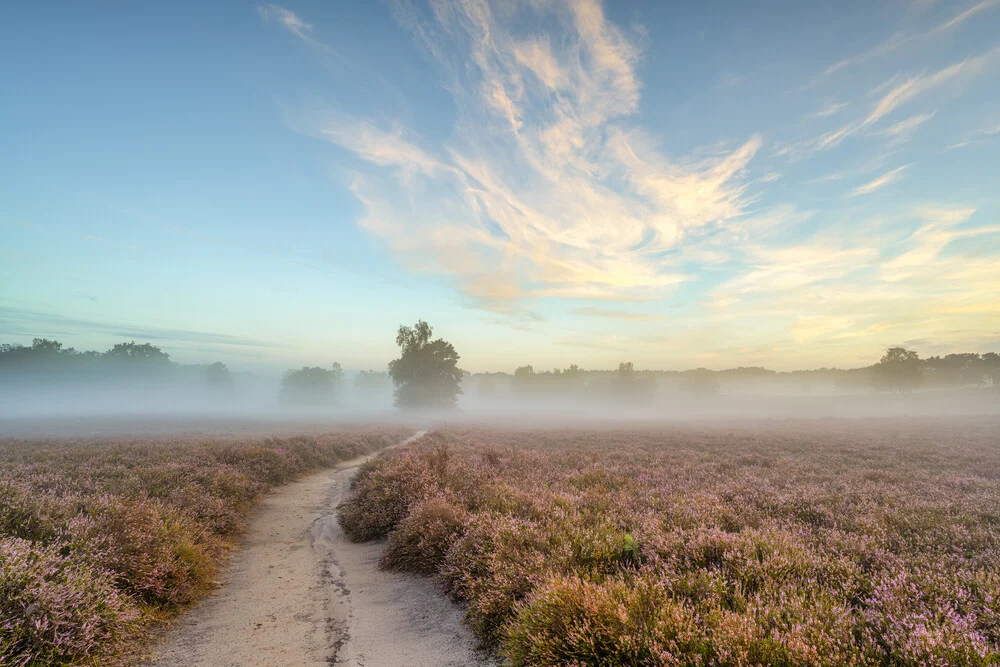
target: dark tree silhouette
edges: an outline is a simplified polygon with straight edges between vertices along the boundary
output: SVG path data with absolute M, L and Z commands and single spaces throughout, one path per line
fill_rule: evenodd
M 878 364 L 873 367 L 873 379 L 876 389 L 883 391 L 910 392 L 920 385 L 923 379 L 923 363 L 916 352 L 900 347 L 893 347 L 887 349 Z
M 232 376 L 227 366 L 221 362 L 216 362 L 206 367 L 206 380 L 208 385 L 214 388 L 221 389 L 228 389 L 232 387 L 233 381 Z
M 462 393 L 460 385 L 463 378 L 463 371 L 457 367 L 459 356 L 452 344 L 442 339 L 431 340 L 432 327 L 421 319 L 412 327 L 402 326 L 398 329 L 396 341 L 401 350 L 401 357 L 390 362 L 388 367 L 390 375 L 396 387 L 395 395 L 397 408 L 446 408 L 455 406 L 458 395 Z
M 682 390 L 701 397 L 707 397 L 718 396 L 720 389 L 720 384 L 713 373 L 709 370 L 704 368 L 700 368 L 686 372 L 684 378 L 678 387 Z
M 131 362 L 141 362 L 166 365 L 169 361 L 169 354 L 164 352 L 159 348 L 149 343 L 137 344 L 133 341 L 128 343 L 120 343 L 115 345 L 103 355 L 110 359 Z
M 611 384 L 612 390 L 617 399 L 629 402 L 647 400 L 653 396 L 655 385 L 650 377 L 641 375 L 635 370 L 633 362 L 620 362 L 617 370 L 612 377 Z
M 537 375 L 532 365 L 525 365 L 515 369 L 513 380 L 513 389 L 520 393 L 526 393 L 538 390 L 539 386 Z
M 334 401 L 339 390 L 344 375 L 340 364 L 335 362 L 330 369 L 318 367 L 304 367 L 298 370 L 289 370 L 282 379 L 281 402 L 317 405 L 329 405 Z

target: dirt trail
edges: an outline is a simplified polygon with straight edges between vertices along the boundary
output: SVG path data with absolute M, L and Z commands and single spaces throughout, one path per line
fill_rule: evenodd
M 269 494 L 262 502 L 240 549 L 236 552 L 219 592 L 182 617 L 142 664 L 147 667 L 327 667 L 332 664 L 374 667 L 409 665 L 468 666 L 497 664 L 474 648 L 475 643 L 468 629 L 461 624 L 462 612 L 438 591 L 431 580 L 381 571 L 377 567 L 383 543 L 353 544 L 344 537 L 336 521 L 335 508 L 347 495 L 355 469 L 371 456 L 353 460 L 336 469 L 312 475 Z M 422 431 L 401 444 L 420 438 Z

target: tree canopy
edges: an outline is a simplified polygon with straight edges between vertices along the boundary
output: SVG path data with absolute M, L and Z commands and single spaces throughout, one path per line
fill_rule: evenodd
M 413 327 L 399 326 L 396 341 L 402 355 L 388 364 L 389 373 L 395 386 L 395 404 L 401 408 L 449 408 L 455 406 L 458 395 L 462 393 L 460 386 L 464 372 L 456 366 L 460 357 L 452 344 L 440 338 L 431 340 L 433 330 L 427 322 L 420 320 Z
M 288 403 L 319 405 L 328 405 L 334 401 L 339 391 L 343 376 L 343 371 L 340 364 L 335 362 L 329 369 L 320 367 L 304 367 L 300 369 L 287 371 L 282 380 L 281 398 L 283 402 Z
M 206 367 L 206 380 L 208 385 L 217 389 L 231 389 L 233 382 L 232 376 L 227 366 L 221 362 L 216 362 Z
M 906 392 L 911 391 L 920 385 L 923 379 L 923 363 L 916 352 L 902 347 L 888 348 L 878 363 L 874 366 L 873 380 L 876 388 L 882 391 L 889 391 Z

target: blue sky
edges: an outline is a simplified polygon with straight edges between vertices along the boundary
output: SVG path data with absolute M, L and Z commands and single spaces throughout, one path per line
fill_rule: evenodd
M 0 36 L 0 334 L 5 342 L 53 336 L 79 348 L 105 349 L 121 339 L 153 340 L 182 362 L 223 360 L 234 368 L 266 370 L 339 361 L 347 368 L 381 367 L 394 356 L 394 328 L 422 317 L 456 345 L 468 370 L 512 370 L 516 365 L 609 367 L 624 359 L 649 368 L 764 366 L 782 369 L 870 364 L 885 346 L 904 344 L 926 355 L 1000 347 L 1000 1 L 888 0 L 884 2 L 659 3 L 531 0 L 400 2 L 194 3 L 22 3 L 4 8 Z

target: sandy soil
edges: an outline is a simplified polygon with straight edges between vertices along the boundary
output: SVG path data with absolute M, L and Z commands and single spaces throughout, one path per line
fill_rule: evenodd
M 348 495 L 351 476 L 367 456 L 280 488 L 263 500 L 240 549 L 236 552 L 219 592 L 182 617 L 141 664 L 147 667 L 253 667 L 353 665 L 368 667 L 411 665 L 495 665 L 489 657 L 477 651 L 469 629 L 461 625 L 462 611 L 441 594 L 432 580 L 380 571 L 377 566 L 383 543 L 353 544 L 342 535 L 335 516 L 336 505 Z

